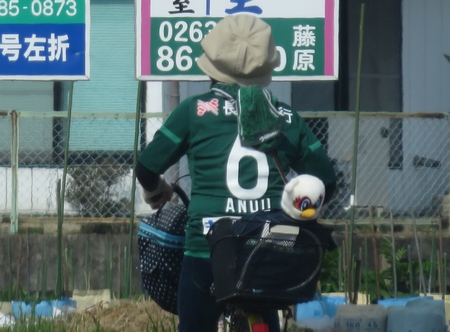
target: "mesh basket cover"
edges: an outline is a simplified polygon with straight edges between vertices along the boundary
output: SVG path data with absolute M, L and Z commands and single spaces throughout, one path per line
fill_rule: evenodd
M 208 241 L 210 246 L 214 280 L 214 290 L 217 301 L 238 302 L 249 304 L 275 306 L 282 306 L 311 300 L 314 296 L 317 282 L 319 277 L 325 249 L 333 249 L 334 241 L 331 235 L 332 230 L 314 222 L 301 222 L 293 220 L 280 211 L 268 213 L 262 213 L 246 216 L 241 219 L 225 218 L 218 220 L 212 227 L 208 235 Z

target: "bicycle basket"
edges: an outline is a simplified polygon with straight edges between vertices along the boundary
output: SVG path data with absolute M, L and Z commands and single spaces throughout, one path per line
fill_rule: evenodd
M 311 300 L 314 296 L 317 282 L 319 278 L 325 249 L 333 249 L 334 241 L 331 236 L 332 230 L 314 222 L 301 222 L 295 221 L 287 216 L 282 212 L 273 212 L 247 216 L 240 219 L 230 218 L 222 218 L 214 223 L 207 237 L 211 252 L 211 259 L 214 281 L 214 293 L 218 302 L 234 303 L 238 304 L 273 307 L 281 307 Z

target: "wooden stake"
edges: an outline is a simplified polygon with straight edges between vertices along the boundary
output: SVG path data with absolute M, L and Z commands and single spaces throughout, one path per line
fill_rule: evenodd
M 354 285 L 353 298 L 352 302 L 353 304 L 357 304 L 358 300 L 358 295 L 360 283 L 359 280 L 360 280 L 361 268 L 361 260 L 359 259 L 358 258 L 355 262 L 355 266 Z
M 396 254 L 395 243 L 394 226 L 393 215 L 391 210 L 390 212 L 390 218 L 391 230 L 392 250 L 392 268 L 393 272 L 394 292 L 394 298 L 397 298 L 397 281 L 396 262 Z
M 445 297 L 445 293 L 443 293 L 442 289 L 443 289 L 442 285 L 441 274 L 441 270 L 442 258 L 439 250 L 437 250 L 436 254 L 436 258 L 438 273 L 438 283 L 439 291 L 442 295 L 442 298 L 444 301 Z
M 409 245 L 407 246 L 408 262 L 408 268 L 410 283 L 410 295 L 413 296 L 414 294 L 414 278 L 412 268 L 412 254 L 411 245 Z
M 379 277 L 378 255 L 375 233 L 375 229 L 373 219 L 372 207 L 370 205 L 369 207 L 369 218 L 372 236 L 372 244 L 374 261 L 375 277 L 376 285 L 376 289 L 377 301 L 381 299 L 381 295 Z
M 426 295 L 427 297 L 427 292 L 425 280 L 424 276 L 424 272 L 422 262 L 420 247 L 417 234 L 417 227 L 416 222 L 413 211 L 412 213 L 413 223 L 413 227 L 415 239 L 416 247 L 418 255 L 419 266 L 420 270 L 420 277 L 422 288 L 425 297 Z
M 20 300 L 19 297 L 20 279 L 21 266 L 23 257 L 22 254 L 22 236 L 20 233 L 19 238 L 19 256 L 17 268 L 16 284 L 15 295 L 15 300 Z
M 345 242 L 347 245 L 345 259 L 346 257 L 346 289 L 349 301 L 351 302 L 352 298 L 352 267 L 351 246 L 351 242 L 350 240 L 353 234 L 349 234 L 349 228 L 347 222 L 345 225 Z
M 370 300 L 369 298 L 368 285 L 368 246 L 367 237 L 364 237 L 364 245 L 365 271 L 365 277 L 364 283 L 365 281 L 366 299 L 366 304 L 369 304 Z
M 442 260 L 444 256 L 443 245 L 442 223 L 442 222 L 441 218 L 439 221 L 439 250 L 441 254 L 442 257 L 439 261 L 439 278 L 440 280 L 439 285 L 441 292 L 443 301 L 444 300 L 445 300 L 446 289 L 444 281 L 445 282 L 446 281 L 444 277 L 444 266 L 446 266 L 446 262 Z

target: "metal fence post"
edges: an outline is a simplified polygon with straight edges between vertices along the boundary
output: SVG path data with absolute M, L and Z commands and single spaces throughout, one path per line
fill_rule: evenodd
M 10 224 L 10 233 L 13 234 L 18 232 L 18 179 L 19 157 L 18 158 L 19 150 L 19 125 L 18 114 L 16 110 L 12 110 L 10 114 L 11 114 L 12 135 L 11 140 L 11 180 L 12 184 L 11 201 Z

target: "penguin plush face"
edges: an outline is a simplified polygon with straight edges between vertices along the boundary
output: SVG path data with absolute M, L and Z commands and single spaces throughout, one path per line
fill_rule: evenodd
M 294 219 L 305 221 L 317 219 L 319 213 L 322 206 L 325 193 L 325 187 L 322 181 L 318 178 L 314 176 L 306 174 L 297 176 L 288 182 L 285 186 L 282 196 L 281 205 L 284 212 Z

